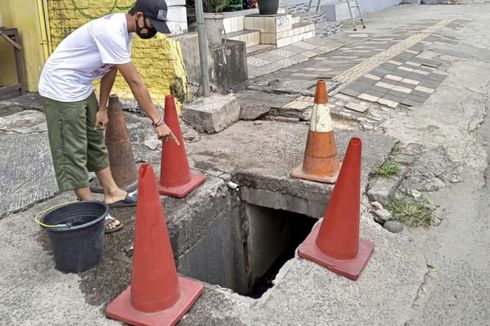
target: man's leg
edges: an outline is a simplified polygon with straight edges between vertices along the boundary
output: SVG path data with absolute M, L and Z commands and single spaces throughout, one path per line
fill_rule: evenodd
M 98 108 L 97 100 L 93 92 L 92 95 L 87 99 L 86 118 L 87 152 L 87 167 L 88 171 L 95 172 L 104 192 L 104 203 L 109 204 L 126 199 L 127 192 L 119 188 L 113 179 L 109 165 L 108 152 L 104 140 L 104 131 L 95 127 L 94 125 Z M 110 230 L 115 228 L 122 223 L 116 219 L 105 227 Z
M 78 199 L 83 200 L 94 200 L 94 198 L 91 191 L 89 187 L 85 187 L 81 188 L 78 188 L 74 189 L 74 191 Z
M 119 188 L 116 184 L 112 176 L 111 171 L 109 166 L 105 168 L 100 170 L 96 172 L 96 174 L 103 189 L 106 204 L 110 204 L 125 199 L 127 192 Z
M 86 117 L 87 150 L 87 167 L 88 171 L 95 172 L 103 189 L 104 195 L 104 202 L 110 204 L 125 199 L 127 192 L 119 188 L 115 182 L 111 173 L 107 149 L 104 138 L 104 131 L 95 127 L 94 124 L 96 118 L 96 114 L 98 110 L 98 104 L 94 92 L 87 100 Z
M 72 102 L 61 102 L 44 98 L 43 103 L 44 112 L 47 118 L 48 134 L 55 172 L 60 192 L 74 190 L 78 197 L 85 200 L 89 200 L 93 198 L 88 187 L 88 173 L 86 168 L 87 156 L 87 138 L 85 128 L 85 122 L 86 118 L 85 109 L 86 104 L 84 101 Z

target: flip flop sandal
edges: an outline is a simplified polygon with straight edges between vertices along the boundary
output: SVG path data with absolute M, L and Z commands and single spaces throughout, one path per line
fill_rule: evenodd
M 123 225 L 123 223 L 110 215 L 108 215 L 105 219 L 105 234 L 108 234 L 116 232 L 122 229 Z M 109 229 L 109 225 L 116 221 L 120 222 L 114 227 Z
M 125 207 L 136 206 L 137 202 L 137 191 L 132 191 L 134 192 L 128 192 L 125 198 L 122 200 L 112 203 L 111 203 L 107 205 L 111 208 Z

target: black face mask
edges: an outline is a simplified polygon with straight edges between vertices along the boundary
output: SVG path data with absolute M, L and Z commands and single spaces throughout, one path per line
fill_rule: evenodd
M 146 17 L 143 16 L 144 20 L 143 18 L 144 23 L 143 27 L 140 27 L 137 20 L 136 25 L 136 33 L 140 38 L 145 39 L 149 39 L 155 36 L 157 32 L 156 28 L 154 27 L 150 27 L 148 26 L 146 21 Z M 146 30 L 146 32 L 141 32 L 144 30 Z

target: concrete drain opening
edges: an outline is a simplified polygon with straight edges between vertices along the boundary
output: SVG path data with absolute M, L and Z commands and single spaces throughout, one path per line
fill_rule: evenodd
M 209 208 L 215 216 L 215 221 L 207 226 L 205 234 L 201 234 L 195 245 L 187 249 L 177 258 L 178 269 L 181 274 L 212 284 L 230 289 L 238 294 L 255 298 L 261 297 L 263 293 L 272 287 L 272 282 L 283 265 L 294 256 L 296 249 L 309 233 L 317 220 L 308 216 L 292 212 L 253 205 L 246 202 L 235 202 L 240 204 L 232 207 L 214 206 Z
M 302 242 L 310 232 L 317 220 L 308 216 L 292 212 L 262 207 L 247 204 L 245 208 L 248 225 L 248 239 L 246 252 L 246 256 L 248 260 L 248 275 L 249 285 L 247 291 L 244 295 L 254 298 L 260 298 L 268 289 L 272 287 L 272 283 L 280 269 L 286 262 L 294 257 L 296 249 Z

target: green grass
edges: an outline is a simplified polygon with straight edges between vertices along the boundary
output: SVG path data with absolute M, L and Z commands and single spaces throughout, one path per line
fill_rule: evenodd
M 375 173 L 379 176 L 387 178 L 394 176 L 399 174 L 401 170 L 399 165 L 394 161 L 391 159 L 387 159 L 378 167 Z
M 398 221 L 410 226 L 416 227 L 417 226 L 430 226 L 432 219 L 432 210 L 423 203 L 419 202 L 414 202 L 406 200 L 398 199 L 394 199 L 388 206 L 388 208 L 391 212 L 394 218 Z

